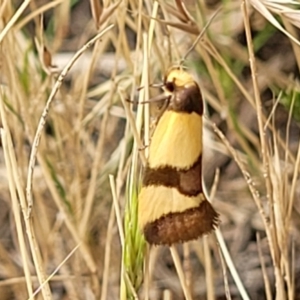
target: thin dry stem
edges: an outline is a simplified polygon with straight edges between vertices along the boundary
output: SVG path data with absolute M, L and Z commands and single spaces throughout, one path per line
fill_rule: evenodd
M 220 257 L 220 258 L 223 274 L 224 286 L 226 299 L 229 300 L 231 300 L 231 296 L 229 286 L 227 272 L 226 264 L 225 264 L 223 256 L 224 254 L 222 249 L 220 245 L 220 243 L 218 249 Z
M 257 241 L 258 255 L 259 253 L 260 262 L 262 270 L 263 278 L 264 280 L 265 292 L 267 300 L 269 300 L 273 299 L 271 290 L 270 283 L 267 273 L 264 259 L 261 248 L 261 242 L 259 233 L 256 234 Z
M 213 275 L 213 269 L 211 255 L 210 250 L 209 243 L 208 239 L 210 238 L 208 236 L 204 236 L 203 239 L 204 258 L 205 266 L 205 276 L 207 292 L 207 300 L 214 300 L 215 298 Z
M 233 262 L 230 254 L 226 245 L 222 234 L 220 230 L 217 228 L 215 232 L 222 254 L 223 255 L 227 265 L 233 278 L 238 289 L 243 300 L 250 300 L 250 299 L 240 278 L 239 274 L 238 274 Z
M 17 11 L 15 12 L 10 20 L 3 29 L 0 33 L 0 45 L 7 34 L 14 26 L 18 19 L 27 7 L 31 1 L 32 0 L 24 0 L 23 2 Z
M 115 214 L 114 205 L 112 205 L 109 219 L 107 229 L 106 239 L 104 255 L 104 264 L 102 278 L 102 283 L 101 296 L 100 300 L 106 300 L 107 298 L 108 285 L 109 273 L 110 261 L 111 249 L 111 245 L 113 234 L 113 227 L 115 223 Z
M 139 132 L 137 128 L 137 126 L 135 122 L 135 119 L 132 112 L 129 107 L 129 103 L 126 101 L 124 96 L 121 90 L 119 90 L 120 97 L 123 103 L 125 110 L 126 115 L 129 122 L 131 126 L 131 129 L 133 133 L 135 143 L 137 143 L 137 149 L 138 147 L 140 157 L 143 164 L 144 165 L 146 165 L 146 158 L 143 150 L 144 148 L 144 146 L 140 138 Z M 133 157 L 135 156 L 133 151 Z M 138 106 L 141 107 L 142 105 Z
M 188 243 L 184 243 L 183 246 L 183 268 L 185 275 L 187 287 L 189 290 L 192 295 L 193 285 L 193 271 L 190 258 L 191 253 L 190 248 L 190 244 Z
M 151 256 L 150 250 L 150 245 L 147 244 L 146 247 L 144 265 L 144 290 L 145 300 L 149 300 L 150 298 L 149 293 L 150 295 L 151 280 L 150 265 L 151 267 L 150 254 Z M 152 254 L 153 254 L 153 252 L 152 250 Z M 152 257 L 154 256 L 152 255 Z
M 23 231 L 21 218 L 20 215 L 20 209 L 16 191 L 17 191 L 14 178 L 12 164 L 11 166 L 10 159 L 8 141 L 7 135 L 5 129 L 0 129 L 1 141 L 2 141 L 4 158 L 6 165 L 8 176 L 9 188 L 11 196 L 12 202 L 12 210 L 14 215 L 18 239 L 22 260 L 26 283 L 27 289 L 29 296 L 33 293 L 31 276 L 30 275 L 29 262 L 24 233 Z
M 36 8 L 36 9 L 26 16 L 21 20 L 17 23 L 16 23 L 14 27 L 15 31 L 19 31 L 20 30 L 29 23 L 29 22 L 50 9 L 55 7 L 65 0 L 53 0 L 55 1 L 48 2 L 41 6 Z
M 125 240 L 124 235 L 124 231 L 122 223 L 122 219 L 120 211 L 119 204 L 117 196 L 115 182 L 114 177 L 113 175 L 109 175 L 109 181 L 110 183 L 113 200 L 114 208 L 116 216 L 118 227 L 118 231 L 120 236 L 121 246 L 124 247 L 124 242 Z
M 176 249 L 174 245 L 173 245 L 171 246 L 170 247 L 170 251 L 174 262 L 179 279 L 181 286 L 183 290 L 184 295 L 187 300 L 192 300 L 192 296 L 189 289 L 188 288 L 183 270 L 182 266 L 181 265 L 180 259 Z
M 297 34 L 296 30 L 292 25 L 289 20 L 289 19 L 283 16 L 282 15 L 282 20 L 285 27 L 286 27 L 287 31 L 291 33 L 291 35 L 296 36 L 297 36 Z M 295 56 L 294 56 L 296 60 L 299 71 L 300 69 L 300 48 L 298 44 L 297 44 L 292 40 L 291 39 L 291 44 L 293 48 L 293 50 L 295 54 Z
M 45 285 L 49 283 L 49 282 L 55 275 L 66 262 L 76 251 L 80 246 L 80 244 L 76 246 L 73 249 L 65 258 L 55 269 L 48 277 L 45 282 L 42 283 L 39 287 L 28 299 L 29 300 L 33 300 L 36 295 L 42 290 Z
M 149 145 L 150 137 L 149 127 L 150 121 L 150 112 L 149 103 L 146 103 L 145 102 L 145 98 L 149 98 L 149 84 L 148 71 L 149 67 L 148 62 L 148 38 L 146 34 L 143 34 L 143 56 L 144 56 L 142 73 L 141 80 L 141 84 L 144 88 L 140 90 L 139 99 L 139 103 L 143 101 L 144 103 L 143 111 L 144 115 L 143 121 L 144 127 L 144 145 L 148 146 Z M 149 148 L 145 146 L 145 156 L 148 157 L 148 152 Z M 141 132 L 141 128 L 140 131 L 138 132 Z M 139 125 L 142 126 L 142 124 Z

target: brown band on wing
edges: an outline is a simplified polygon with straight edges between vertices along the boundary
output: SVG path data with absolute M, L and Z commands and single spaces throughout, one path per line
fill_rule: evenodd
M 172 188 L 176 188 L 181 194 L 188 196 L 195 196 L 202 192 L 202 178 L 201 174 L 202 170 L 202 156 L 201 154 L 193 166 L 187 170 L 178 170 L 175 168 L 168 166 L 161 167 L 153 169 L 148 166 L 145 171 L 143 182 L 144 186 L 154 185 L 155 186 L 161 185 Z
M 176 87 L 171 98 L 170 103 L 168 108 L 169 110 L 173 110 L 179 112 L 183 112 L 190 113 L 194 112 L 200 115 L 201 117 L 203 114 L 203 102 L 201 93 L 199 88 L 197 84 L 196 83 L 188 87 L 183 86 L 183 87 Z
M 180 243 L 196 239 L 204 234 L 207 234 L 216 228 L 219 222 L 218 215 L 210 203 L 206 199 L 197 207 L 189 209 L 183 212 L 175 213 L 170 213 L 148 224 L 144 228 L 144 234 L 146 239 L 150 244 L 161 245 L 171 245 L 175 243 Z

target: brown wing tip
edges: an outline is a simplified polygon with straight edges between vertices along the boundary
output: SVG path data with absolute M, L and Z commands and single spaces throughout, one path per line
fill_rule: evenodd
M 145 239 L 151 244 L 160 245 L 171 245 L 177 243 L 181 243 L 196 239 L 205 234 L 209 233 L 217 227 L 219 222 L 219 216 L 210 203 L 206 199 L 199 206 L 187 210 L 183 212 L 173 213 L 169 213 L 154 221 L 145 225 L 144 230 Z

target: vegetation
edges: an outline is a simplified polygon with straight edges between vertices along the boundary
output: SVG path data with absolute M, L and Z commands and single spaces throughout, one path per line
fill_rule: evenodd
M 300 59 L 300 6 L 298 1 L 291 0 L 204 1 L 196 0 L 182 1 L 61 1 L 16 1 L 2 0 L 0 4 L 0 122 L 1 126 L 0 171 L 0 289 L 1 299 L 194 299 L 300 299 L 300 177 L 299 79 Z M 154 119 L 159 113 L 155 104 L 134 105 L 127 99 L 143 102 L 161 91 L 150 86 L 160 82 L 168 67 L 183 63 L 199 82 L 206 102 L 206 113 L 204 133 L 204 182 L 210 199 L 222 218 L 217 233 L 186 244 L 169 247 L 148 247 L 137 226 L 137 197 Z

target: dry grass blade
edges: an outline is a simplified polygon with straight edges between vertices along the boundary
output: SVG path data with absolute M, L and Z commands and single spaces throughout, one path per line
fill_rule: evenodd
M 276 0 L 278 1 L 270 0 L 262 0 L 263 4 L 273 12 L 283 17 L 288 19 L 292 24 L 299 28 L 300 28 L 300 22 L 299 1 L 289 0 L 288 1 L 282 0 Z
M 261 265 L 263 276 L 265 288 L 265 292 L 267 300 L 269 300 L 273 299 L 271 290 L 270 285 L 270 284 L 266 270 L 266 268 L 264 259 L 261 248 L 261 242 L 260 237 L 258 232 L 257 234 L 256 234 L 258 251 L 261 264 Z
M 297 32 L 295 29 L 292 25 L 292 23 L 289 19 L 288 17 L 284 17 L 283 15 L 282 20 L 284 25 L 288 32 L 289 32 L 294 36 L 298 35 L 297 34 Z M 295 54 L 295 58 L 297 62 L 298 68 L 299 70 L 300 68 L 300 48 L 296 43 L 292 42 L 291 45 L 292 43 L 293 50 Z M 298 17 L 299 25 L 299 29 L 300 27 L 300 13 Z
M 278 29 L 288 36 L 292 41 L 299 45 L 300 45 L 300 43 L 297 39 L 284 29 L 281 25 L 272 14 L 271 14 L 266 5 L 269 1 L 252 0 L 248 0 L 254 8 L 258 11 L 272 24 Z M 297 15 L 298 19 L 297 22 L 299 22 L 299 12 L 294 11 L 293 13 Z M 293 16 L 290 11 L 289 17 Z M 282 10 L 281 13 L 283 13 Z
M 9 182 L 9 187 L 11 195 L 12 201 L 12 209 L 15 219 L 16 228 L 21 255 L 23 263 L 26 283 L 28 294 L 31 295 L 33 294 L 32 284 L 32 280 L 30 274 L 30 270 L 28 260 L 28 254 L 26 248 L 25 238 L 22 226 L 22 222 L 19 210 L 19 205 L 16 192 L 17 188 L 16 189 L 15 182 L 13 172 L 13 168 L 10 162 L 9 153 L 9 147 L 8 145 L 9 141 L 6 133 L 4 129 L 0 129 L 0 134 L 4 152 L 4 158 L 8 174 Z M 2 98 L 1 101 L 2 104 Z
M 181 21 L 185 23 L 186 22 L 188 22 L 188 17 L 181 12 L 183 11 L 178 10 L 177 6 L 176 8 L 171 5 L 167 3 L 163 3 L 161 4 L 165 7 L 166 11 Z
M 131 129 L 133 133 L 135 140 L 135 141 L 137 144 L 138 149 L 140 150 L 144 149 L 144 145 L 140 138 L 139 131 L 138 131 L 132 111 L 130 109 L 128 101 L 125 100 L 125 96 L 121 90 L 118 92 L 120 93 L 120 97 L 124 106 L 126 115 L 129 122 L 131 126 Z M 146 158 L 144 152 L 145 151 L 139 151 L 139 154 L 142 161 L 145 166 L 146 164 Z
M 99 0 L 90 0 L 90 4 L 91 8 L 92 16 L 96 25 L 96 28 L 99 29 L 100 25 L 99 23 L 100 17 L 103 11 L 103 7 L 101 5 Z
M 39 19 L 39 20 L 36 31 L 35 43 L 39 57 L 41 64 L 42 67 L 46 74 L 50 76 L 51 75 L 55 73 L 55 69 L 53 65 L 52 64 L 52 56 L 44 41 L 43 31 L 44 17 L 42 14 Z
M 219 243 L 219 247 L 218 247 L 221 263 L 222 268 L 223 272 L 224 287 L 225 291 L 225 295 L 227 300 L 231 300 L 231 296 L 229 286 L 228 280 L 227 271 L 226 265 L 223 256 L 224 254 L 222 249 Z
M 295 246 L 294 240 L 292 243 L 292 247 L 291 262 L 292 272 L 291 276 L 292 284 L 291 291 L 289 291 L 289 293 L 290 299 L 294 299 L 296 293 L 295 288 L 296 284 L 295 277 Z
M 115 223 L 115 212 L 114 205 L 112 205 L 110 213 L 109 221 L 107 229 L 106 241 L 104 259 L 104 263 L 102 279 L 102 283 L 101 296 L 100 300 L 106 300 L 107 298 L 108 285 L 109 273 L 110 260 L 111 250 L 111 244 L 113 232 L 113 227 Z
M 98 28 L 102 25 L 109 19 L 120 4 L 122 2 L 121 0 L 117 2 L 113 4 L 112 4 L 108 7 L 103 9 L 103 11 L 98 22 L 99 23 Z
M 176 5 L 178 9 L 181 13 L 181 14 L 186 20 L 187 21 L 192 22 L 190 23 L 195 23 L 195 22 L 190 14 L 186 8 L 185 3 L 184 5 L 184 1 L 180 0 L 175 0 L 176 4 Z
M 176 249 L 174 245 L 172 246 L 170 246 L 170 251 L 175 265 L 176 269 L 184 295 L 187 300 L 192 300 L 192 296 L 188 287 L 186 281 L 182 266 L 181 265 L 180 259 Z
M 299 11 L 284 11 L 284 17 L 288 19 L 292 24 L 299 28 L 300 28 L 300 16 Z
M 18 31 L 24 27 L 26 25 L 32 20 L 38 16 L 43 14 L 45 12 L 52 8 L 56 7 L 58 5 L 65 0 L 55 0 L 48 3 L 46 3 L 40 7 L 39 7 L 29 14 L 22 19 L 17 23 L 16 24 L 14 28 L 17 32 Z
M 256 64 L 253 46 L 251 34 L 251 30 L 249 22 L 249 16 L 248 11 L 246 6 L 246 2 L 243 2 L 242 6 L 242 10 L 244 15 L 245 29 L 248 47 L 251 72 L 254 92 L 254 95 L 257 113 L 257 118 L 259 130 L 259 134 L 261 146 L 261 150 L 263 162 L 263 172 L 267 175 L 267 162 L 268 152 L 265 137 L 264 125 L 263 123 L 262 102 L 260 96 L 258 85 Z M 270 184 L 267 178 L 266 180 L 267 188 L 267 197 L 270 197 Z
M 199 35 L 200 31 L 198 27 L 196 25 L 192 24 L 187 24 L 175 22 L 161 20 L 161 19 L 154 18 L 154 20 L 158 21 L 160 23 L 171 26 L 172 27 L 182 30 L 182 31 L 196 35 Z
M 0 33 L 0 45 L 7 34 L 13 27 L 15 23 L 16 23 L 18 19 L 27 7 L 29 4 L 31 0 L 24 0 L 20 7 L 19 8 L 14 14 L 10 20 L 6 25 L 2 31 Z
M 215 294 L 213 282 L 213 271 L 212 260 L 207 236 L 204 236 L 203 239 L 203 243 L 205 262 L 205 269 L 207 292 L 207 300 L 211 300 L 215 299 Z
M 241 280 L 239 274 L 238 274 L 233 262 L 230 254 L 226 245 L 223 237 L 221 231 L 217 228 L 215 233 L 223 256 L 237 287 L 243 300 L 250 300 L 250 296 L 249 298 L 247 291 L 245 289 L 244 285 Z M 225 289 L 228 290 L 228 282 L 226 278 L 227 277 L 224 277 L 225 283 Z M 229 296 L 230 295 L 226 292 L 228 298 Z M 223 271 L 225 270 L 223 266 Z

